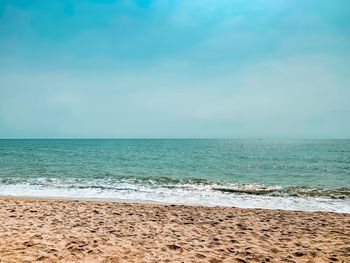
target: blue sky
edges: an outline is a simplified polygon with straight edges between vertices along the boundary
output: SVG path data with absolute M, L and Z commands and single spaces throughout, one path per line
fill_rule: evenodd
M 0 138 L 173 138 L 196 137 L 231 138 L 350 138 L 350 1 L 296 0 L 277 1 L 259 0 L 208 0 L 178 1 L 172 0 L 146 1 L 78 0 L 74 1 L 56 0 L 29 1 L 1 0 L 0 5 Z

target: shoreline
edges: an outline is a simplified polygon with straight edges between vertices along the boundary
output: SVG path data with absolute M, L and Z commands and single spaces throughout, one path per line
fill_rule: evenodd
M 172 205 L 172 203 L 159 202 L 150 200 L 143 200 L 129 199 L 107 198 L 94 198 L 86 197 L 88 198 L 80 197 L 74 197 L 44 196 L 26 196 L 4 195 L 0 195 L 0 199 L 7 198 L 14 199 L 35 200 L 43 200 L 64 201 L 76 201 L 97 202 L 110 203 L 131 204 L 140 204 L 161 205 Z
M 316 213 L 320 212 L 342 214 L 350 214 L 350 211 L 342 211 L 320 210 L 307 210 L 287 208 L 283 209 L 284 208 L 257 207 L 249 207 L 232 205 L 218 204 L 189 203 L 173 202 L 168 202 L 164 201 L 164 202 L 152 200 L 129 199 L 113 198 L 107 198 L 75 197 L 71 197 L 49 196 L 31 196 L 26 195 L 22 196 L 12 195 L 0 195 L 0 199 L 4 198 L 25 199 L 51 200 L 64 201 L 84 201 L 103 202 L 107 203 L 112 202 L 112 203 L 139 204 L 162 205 L 175 205 L 179 206 L 204 207 L 215 207 L 228 208 L 251 209 L 257 209 L 279 211 L 292 211 L 299 212 Z
M 0 196 L 0 257 L 3 262 L 105 262 L 208 262 L 213 263 L 230 262 L 309 262 L 350 261 L 350 214 L 329 212 L 315 212 L 283 210 L 179 205 L 158 203 L 113 202 L 104 200 L 83 200 L 23 197 L 8 197 Z

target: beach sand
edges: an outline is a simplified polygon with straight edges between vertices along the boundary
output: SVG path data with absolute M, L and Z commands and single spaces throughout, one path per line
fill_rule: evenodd
M 51 200 L 46 199 L 0 197 L 0 262 L 148 262 L 314 262 L 350 262 L 350 214 L 272 210 L 154 204 L 138 204 L 98 201 Z

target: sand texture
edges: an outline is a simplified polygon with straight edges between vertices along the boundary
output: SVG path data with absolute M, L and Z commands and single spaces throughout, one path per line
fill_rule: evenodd
M 321 262 L 350 262 L 350 214 L 343 214 L 319 212 L 308 212 L 192 206 L 144 204 L 131 204 L 96 201 L 76 201 L 1 197 L 0 202 L 0 262 L 148 262 Z

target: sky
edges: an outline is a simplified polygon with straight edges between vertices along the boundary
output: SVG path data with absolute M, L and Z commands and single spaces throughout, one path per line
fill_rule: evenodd
M 283 1 L 267 0 L 89 0 L 0 0 L 0 138 L 350 138 L 350 0 L 287 0 Z

